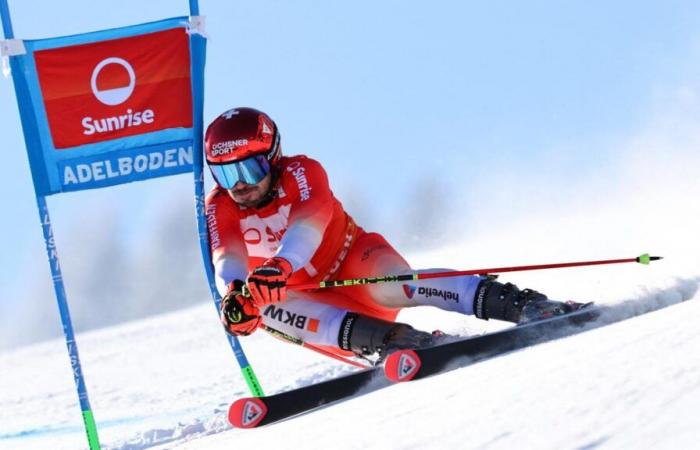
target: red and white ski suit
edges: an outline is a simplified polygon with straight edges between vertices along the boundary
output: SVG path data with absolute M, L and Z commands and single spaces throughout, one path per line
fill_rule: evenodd
M 249 272 L 269 258 L 276 256 L 284 258 L 292 264 L 293 272 L 287 286 L 303 283 L 412 272 L 409 264 L 379 233 L 367 233 L 353 221 L 331 191 L 325 171 L 318 161 L 302 156 L 282 157 L 277 169 L 272 199 L 259 208 L 247 208 L 235 203 L 226 190 L 215 187 L 206 198 L 206 213 L 218 290 L 223 295 L 228 284 L 235 279 L 245 280 Z M 457 277 L 418 281 L 409 284 L 389 283 L 332 288 L 313 291 L 296 291 L 289 288 L 287 301 L 263 308 L 263 323 L 314 344 L 337 347 L 340 324 L 347 310 L 387 320 L 394 320 L 400 309 L 407 306 L 428 305 L 472 315 L 472 301 L 479 277 Z

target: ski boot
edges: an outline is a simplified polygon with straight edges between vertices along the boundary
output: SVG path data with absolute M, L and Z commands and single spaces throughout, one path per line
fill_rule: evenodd
M 341 349 L 351 351 L 361 357 L 366 358 L 373 355 L 378 357 L 377 363 L 381 362 L 388 354 L 400 349 L 413 349 L 434 346 L 439 336 L 415 329 L 407 324 L 387 321 L 354 313 L 347 313 L 341 325 L 338 342 Z
M 569 313 L 590 305 L 591 303 L 579 303 L 571 301 L 563 302 L 550 300 L 543 294 L 531 289 L 520 289 L 512 283 L 502 284 L 489 278 L 482 281 L 477 288 L 474 303 L 474 312 L 477 317 L 487 320 L 492 319 L 503 320 L 519 324 L 531 322 Z

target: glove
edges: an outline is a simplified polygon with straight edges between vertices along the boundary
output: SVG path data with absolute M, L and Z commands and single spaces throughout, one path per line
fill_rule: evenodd
M 253 303 L 252 298 L 242 295 L 242 290 L 244 286 L 244 282 L 240 280 L 235 280 L 229 284 L 228 291 L 221 302 L 221 320 L 227 332 L 235 336 L 246 336 L 252 334 L 258 327 L 262 321 L 259 310 Z
M 254 269 L 249 275 L 246 283 L 251 296 L 255 305 L 261 307 L 273 303 L 284 301 L 286 298 L 286 284 L 293 271 L 291 264 L 286 259 L 279 257 L 274 257 L 264 262 L 262 265 Z

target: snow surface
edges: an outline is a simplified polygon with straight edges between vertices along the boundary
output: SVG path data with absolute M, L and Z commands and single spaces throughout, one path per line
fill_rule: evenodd
M 79 335 L 77 341 L 103 448 L 129 450 L 148 448 L 211 449 L 284 447 L 329 448 L 697 448 L 700 435 L 700 327 L 699 276 L 674 277 L 677 269 L 658 266 L 597 269 L 587 269 L 583 278 L 596 281 L 575 289 L 584 297 L 598 289 L 600 283 L 619 286 L 620 276 L 645 280 L 642 284 L 628 283 L 603 304 L 635 299 L 644 304 L 679 304 L 600 329 L 515 352 L 442 375 L 377 391 L 271 426 L 255 430 L 232 430 L 225 417 L 229 403 L 248 392 L 210 304 Z M 74 449 L 87 447 L 83 427 L 63 340 L 54 340 L 0 354 L 0 449 Z M 265 390 L 270 393 L 307 384 L 354 370 L 301 348 L 277 341 L 261 332 L 242 341 Z M 453 333 L 474 334 L 504 327 L 498 324 L 422 308 L 403 312 L 400 318 L 427 329 L 437 327 Z M 557 281 L 548 283 L 550 292 L 572 287 L 572 280 L 582 280 L 582 271 L 561 271 Z M 429 263 L 430 254 L 420 258 Z

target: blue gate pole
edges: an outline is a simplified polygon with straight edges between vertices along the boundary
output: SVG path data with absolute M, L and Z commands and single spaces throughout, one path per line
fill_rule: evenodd
M 193 96 L 194 171 L 195 205 L 200 247 L 201 253 L 210 291 L 218 314 L 219 314 L 221 298 L 217 290 L 212 263 L 205 207 L 203 164 L 203 106 L 205 47 L 205 38 L 193 32 L 191 35 Z M 226 334 L 230 345 L 241 369 L 244 378 L 252 394 L 257 397 L 265 395 L 262 388 L 250 364 L 238 339 L 234 336 Z M 190 16 L 199 16 L 198 0 L 189 0 L 190 10 Z
M 64 332 L 65 340 L 71 364 L 74 380 L 77 390 L 81 410 L 90 450 L 100 450 L 100 445 L 95 420 L 90 405 L 87 391 L 79 357 L 78 348 L 76 343 L 60 266 L 46 199 L 42 196 L 36 196 L 41 222 L 54 288 Z
M 84 378 L 82 372 L 77 345 L 75 339 L 56 247 L 47 204 L 44 196 L 36 195 L 36 199 L 49 263 L 51 271 L 54 289 L 62 323 L 67 348 L 70 359 L 72 370 L 90 450 L 100 450 L 100 445 L 95 420 L 90 405 Z M 13 39 L 14 37 L 7 0 L 0 0 L 0 12 L 5 39 Z M 17 65 L 11 60 L 13 79 L 17 92 L 18 86 L 22 82 Z M 18 94 L 18 105 L 22 116 L 23 105 L 20 103 Z M 23 119 L 23 128 L 28 126 Z M 27 131 L 28 130 L 24 129 L 26 139 Z

